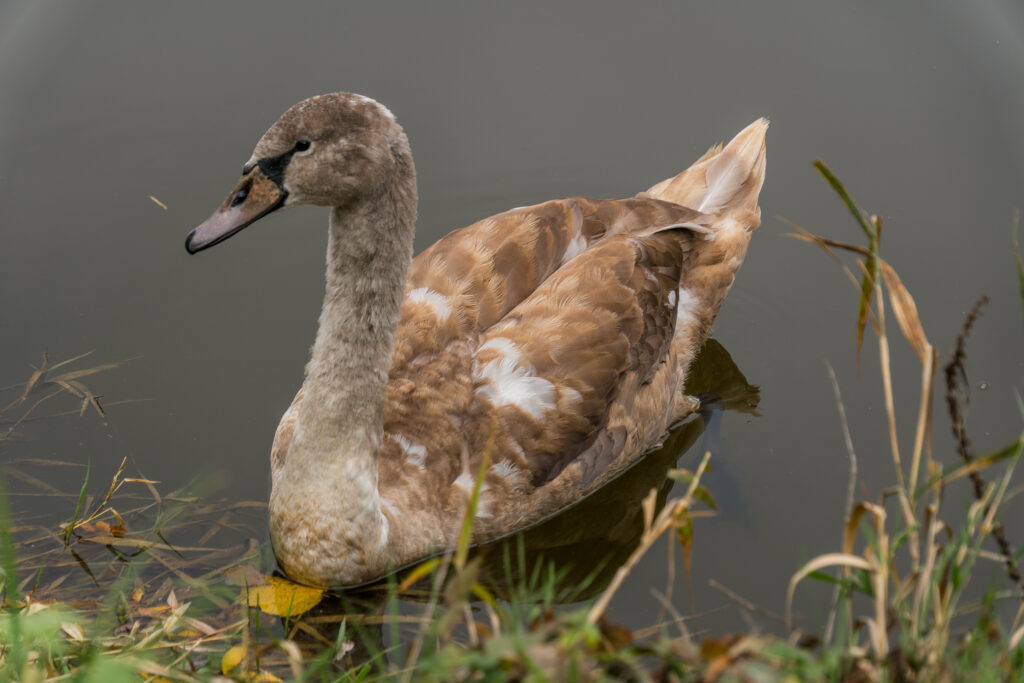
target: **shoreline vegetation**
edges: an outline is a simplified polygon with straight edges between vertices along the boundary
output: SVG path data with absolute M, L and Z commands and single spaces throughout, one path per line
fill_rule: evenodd
M 895 485 L 865 500 L 856 500 L 858 453 L 846 420 L 838 379 L 829 367 L 850 471 L 845 516 L 836 550 L 796 565 L 786 593 L 786 614 L 774 615 L 718 584 L 713 585 L 757 619 L 778 620 L 775 632 L 702 637 L 690 633 L 669 589 L 649 628 L 630 631 L 609 621 L 604 613 L 633 568 L 656 544 L 680 543 L 687 577 L 691 542 L 703 519 L 718 508 L 701 480 L 715 453 L 695 453 L 693 471 L 675 466 L 704 430 L 704 417 L 679 425 L 644 462 L 578 506 L 510 541 L 472 550 L 468 544 L 480 483 L 478 478 L 455 550 L 413 566 L 366 590 L 336 594 L 303 587 L 276 576 L 265 529 L 265 502 L 211 501 L 183 490 L 162 494 L 156 481 L 125 476 L 126 461 L 111 475 L 72 462 L 6 461 L 0 469 L 0 680 L 229 680 L 549 680 L 724 681 L 827 680 L 846 681 L 1021 680 L 1024 675 L 1024 592 L 1020 550 L 1009 542 L 1020 526 L 1000 514 L 1023 487 L 1012 477 L 1024 447 L 1024 432 L 994 451 L 975 451 L 966 427 L 968 340 L 986 301 L 984 297 L 968 312 L 951 358 L 942 366 L 897 271 L 880 256 L 882 221 L 862 210 L 831 170 L 821 160 L 814 164 L 864 232 L 866 247 L 821 237 L 793 225 L 794 237 L 815 244 L 835 259 L 858 292 L 856 331 L 858 361 L 867 331 L 877 342 L 890 454 L 894 472 Z M 105 413 L 84 378 L 120 367 L 118 362 L 80 368 L 86 354 L 51 365 L 47 355 L 25 382 L 0 389 L 0 449 L 34 425 L 45 402 L 64 394 L 79 403 L 70 414 Z M 718 408 L 756 413 L 758 394 L 713 339 L 703 349 L 688 382 L 688 393 L 715 392 Z M 898 406 L 911 421 L 897 422 L 890 356 L 890 321 L 913 350 L 921 369 L 918 404 Z M 822 581 L 833 589 L 827 620 L 813 632 L 795 616 L 803 584 Z M 932 456 L 932 417 L 940 370 L 953 437 L 936 438 L 935 449 L 958 454 L 957 464 L 944 468 Z M 47 497 L 66 520 L 30 519 L 11 512 L 27 497 Z M 601 496 L 614 496 L 624 511 L 614 543 L 589 511 L 609 504 Z M 46 480 L 54 468 L 82 470 L 79 491 L 61 491 Z M 967 504 L 946 493 L 957 479 L 969 479 L 971 496 Z M 1024 272 L 1015 225 L 1013 244 L 1023 314 Z M 614 549 L 611 559 L 586 556 L 597 546 Z M 853 269 L 839 255 L 853 255 Z

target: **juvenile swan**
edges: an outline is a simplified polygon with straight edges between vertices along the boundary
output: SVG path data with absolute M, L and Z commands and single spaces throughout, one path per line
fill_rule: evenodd
M 453 546 L 477 476 L 484 469 L 472 541 L 489 541 L 541 520 L 609 481 L 658 441 L 670 424 L 693 412 L 695 401 L 681 393 L 688 366 L 707 335 L 759 223 L 758 197 L 764 176 L 766 119 L 755 121 L 724 147 L 714 146 L 690 168 L 629 199 L 566 198 L 508 211 L 452 232 L 412 260 L 417 200 L 416 177 L 408 140 L 389 109 L 356 93 L 336 93 L 310 98 L 293 106 L 262 136 L 237 185 L 217 211 L 186 238 L 190 254 L 211 247 L 276 209 L 306 203 L 330 207 L 325 298 L 304 382 L 280 422 L 271 451 L 270 532 L 277 560 L 289 577 L 312 586 L 337 587 L 365 583 L 403 565 Z

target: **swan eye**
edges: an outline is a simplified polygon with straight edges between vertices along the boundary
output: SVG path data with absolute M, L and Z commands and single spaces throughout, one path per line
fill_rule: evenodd
M 232 198 L 230 205 L 232 207 L 237 206 L 246 200 L 249 194 L 251 187 L 251 181 L 245 184 L 242 188 L 238 190 Z
M 312 143 L 308 140 L 300 140 L 295 143 L 294 150 L 298 152 L 302 152 L 308 150 Z

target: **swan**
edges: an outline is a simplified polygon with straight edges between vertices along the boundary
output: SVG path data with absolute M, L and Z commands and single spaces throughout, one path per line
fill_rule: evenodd
M 304 381 L 278 427 L 271 450 L 270 536 L 279 566 L 291 579 L 313 586 L 335 588 L 369 583 L 393 570 L 454 546 L 474 485 L 481 481 L 471 540 L 480 544 L 531 526 L 575 502 L 615 477 L 662 439 L 668 427 L 695 411 L 698 402 L 681 391 L 689 364 L 707 336 L 761 218 L 757 200 L 764 179 L 766 119 L 753 122 L 724 147 L 714 146 L 688 169 L 628 199 L 602 200 L 573 197 L 506 211 L 450 233 L 412 259 L 417 202 L 416 175 L 408 139 L 391 111 L 372 99 L 348 92 L 308 98 L 287 110 L 260 139 L 237 184 L 217 211 L 188 235 L 185 246 L 191 254 L 212 247 L 277 209 L 303 204 L 330 206 L 325 297 Z

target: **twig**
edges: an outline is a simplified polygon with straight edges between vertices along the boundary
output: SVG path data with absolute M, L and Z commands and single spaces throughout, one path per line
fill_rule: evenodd
M 710 578 L 709 583 L 711 587 L 717 590 L 749 612 L 763 616 L 784 625 L 786 621 L 783 616 L 756 605 L 715 580 Z
M 965 426 L 966 418 L 965 409 L 969 404 L 969 386 L 964 365 L 966 358 L 966 343 L 972 327 L 989 299 L 983 295 L 968 312 L 951 359 L 945 367 L 946 387 L 946 399 L 958 452 L 964 463 L 971 463 L 973 459 L 970 442 Z M 1007 538 L 1003 525 L 997 522 L 992 529 L 992 533 L 1001 551 L 1008 576 L 1024 591 L 1024 581 L 1016 564 L 1012 547 Z M 983 499 L 985 491 L 985 483 L 979 472 L 975 471 L 970 473 L 974 496 L 979 501 Z M 984 512 L 988 513 L 988 505 Z

